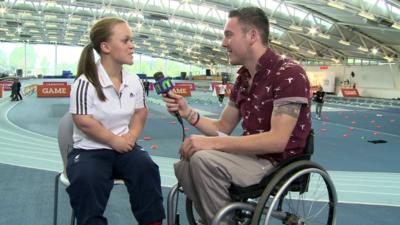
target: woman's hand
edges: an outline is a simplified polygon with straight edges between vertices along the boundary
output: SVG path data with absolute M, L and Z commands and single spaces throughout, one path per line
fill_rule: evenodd
M 131 151 L 133 148 L 135 143 L 130 141 L 127 137 L 120 136 L 114 135 L 110 142 L 110 146 L 116 151 L 120 153 L 125 153 Z

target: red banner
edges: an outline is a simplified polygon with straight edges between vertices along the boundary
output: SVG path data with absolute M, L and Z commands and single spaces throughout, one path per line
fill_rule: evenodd
M 37 97 L 68 97 L 70 96 L 70 92 L 71 86 L 69 85 L 38 85 L 37 88 Z
M 328 68 L 328 66 L 320 66 L 320 70 L 327 70 Z
M 196 88 L 194 83 L 175 83 L 175 87 L 186 87 L 187 86 L 191 88 L 191 90 L 195 90 Z
M 185 97 L 190 97 L 191 95 L 191 88 L 188 86 L 184 86 L 180 87 L 174 86 L 174 88 L 172 89 L 175 94 L 178 94 Z
M 43 82 L 43 85 L 55 86 L 64 85 L 68 85 L 68 83 L 66 82 Z
M 2 98 L 3 94 L 3 87 L 0 83 L 0 98 Z
M 9 91 L 12 90 L 12 86 L 13 82 L 11 81 L 0 81 L 0 85 L 4 86 L 3 87 L 4 92 L 5 91 Z
M 341 90 L 344 97 L 359 97 L 359 94 L 357 89 L 347 88 L 342 88 Z

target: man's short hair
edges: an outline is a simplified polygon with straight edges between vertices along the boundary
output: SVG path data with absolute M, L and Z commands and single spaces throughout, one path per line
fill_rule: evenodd
M 263 10 L 257 7 L 244 7 L 242 8 L 237 9 L 229 11 L 229 18 L 236 17 L 238 17 L 239 22 L 244 25 L 243 28 L 243 32 L 246 32 L 250 30 L 252 26 L 256 27 L 260 34 L 263 43 L 266 47 L 268 45 L 269 31 L 269 22 L 268 18 Z

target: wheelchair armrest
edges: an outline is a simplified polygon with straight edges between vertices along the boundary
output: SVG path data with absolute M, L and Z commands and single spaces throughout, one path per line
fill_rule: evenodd
M 255 198 L 260 196 L 272 178 L 275 173 L 291 163 L 302 160 L 310 160 L 311 158 L 311 154 L 305 154 L 303 155 L 295 156 L 285 160 L 281 162 L 276 166 L 267 172 L 267 173 L 262 179 L 259 183 L 250 186 L 244 187 L 238 186 L 234 184 L 233 183 L 229 189 L 230 195 L 233 201 L 243 201 L 249 198 Z

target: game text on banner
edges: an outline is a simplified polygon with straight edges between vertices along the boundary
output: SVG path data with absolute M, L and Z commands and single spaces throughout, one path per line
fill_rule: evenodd
M 344 97 L 359 97 L 359 94 L 357 89 L 349 88 L 342 88 L 341 91 Z
M 43 82 L 43 85 L 54 86 L 64 85 L 68 85 L 68 83 L 66 82 Z
M 71 86 L 69 85 L 38 85 L 37 88 L 37 97 L 68 97 L 70 96 L 70 92 Z
M 3 87 L 4 92 L 5 91 L 9 91 L 12 90 L 12 86 L 13 82 L 11 81 L 0 81 L 0 85 L 4 86 Z
M 178 94 L 185 97 L 190 97 L 191 95 L 191 88 L 188 86 L 176 87 L 176 86 L 171 90 L 176 94 Z
M 187 86 L 191 88 L 191 90 L 195 90 L 195 84 L 191 82 L 192 83 L 182 83 L 176 82 L 175 85 L 175 87 L 185 87 Z

